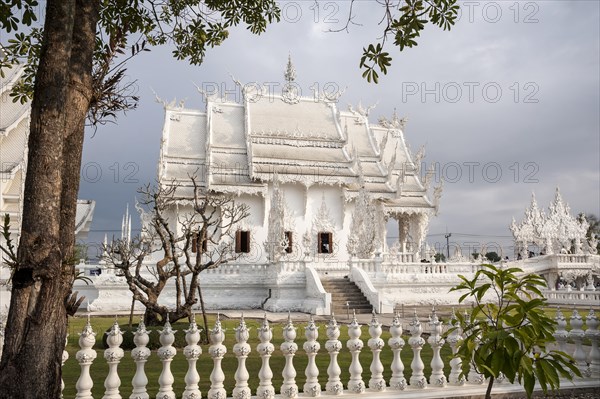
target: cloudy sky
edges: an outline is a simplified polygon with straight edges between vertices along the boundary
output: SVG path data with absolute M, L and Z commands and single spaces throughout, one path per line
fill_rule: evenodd
M 452 233 L 451 241 L 466 245 L 499 243 L 507 248 L 510 243 L 508 226 L 514 215 L 519 221 L 534 191 L 541 206 L 548 206 L 557 185 L 573 211 L 600 214 L 600 84 L 600 3 L 596 1 L 552 1 L 521 2 L 505 1 L 476 1 L 464 3 L 460 20 L 450 33 L 430 27 L 422 36 L 417 47 L 401 53 L 390 47 L 394 65 L 378 85 L 365 83 L 358 66 L 363 47 L 377 40 L 381 33 L 382 9 L 373 1 L 357 1 L 354 6 L 355 18 L 349 32 L 331 33 L 327 30 L 342 27 L 350 9 L 347 1 L 286 1 L 281 3 L 284 18 L 260 36 L 253 36 L 243 28 L 234 29 L 223 46 L 209 50 L 204 65 L 194 66 L 172 59 L 169 47 L 155 48 L 132 61 L 128 68 L 131 79 L 136 79 L 141 100 L 139 109 L 119 118 L 118 123 L 100 128 L 95 135 L 88 134 L 84 152 L 80 198 L 94 199 L 97 203 L 90 241 L 118 233 L 126 203 L 133 205 L 138 186 L 155 180 L 164 112 L 161 104 L 156 102 L 154 92 L 163 100 L 184 100 L 187 107 L 204 108 L 204 103 L 194 85 L 236 91 L 230 74 L 242 82 L 282 82 L 287 56 L 291 54 L 303 95 L 311 95 L 313 88 L 347 88 L 338 105 L 343 110 L 350 104 L 377 105 L 370 113 L 371 122 L 394 112 L 409 119 L 404 135 L 414 151 L 426 144 L 426 166 L 435 163 L 436 177 L 446 180 L 439 216 L 431 221 L 429 243 L 442 245 L 445 231 Z

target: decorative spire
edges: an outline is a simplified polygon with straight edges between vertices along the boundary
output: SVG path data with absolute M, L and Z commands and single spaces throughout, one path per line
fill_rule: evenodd
M 284 76 L 286 83 L 290 83 L 295 81 L 296 77 L 296 70 L 292 62 L 291 55 L 292 54 L 288 55 L 288 60 L 286 68 L 286 71 L 284 72 Z

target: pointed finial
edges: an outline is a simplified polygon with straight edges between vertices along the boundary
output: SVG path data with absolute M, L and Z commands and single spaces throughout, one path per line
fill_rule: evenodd
M 296 71 L 291 58 L 291 54 L 288 55 L 288 60 L 286 68 L 286 70 L 284 73 L 284 77 L 287 83 L 290 83 L 295 81 L 296 77 Z

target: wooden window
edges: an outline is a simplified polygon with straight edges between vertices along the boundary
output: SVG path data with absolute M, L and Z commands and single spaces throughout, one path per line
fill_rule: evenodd
M 249 253 L 250 251 L 250 231 L 237 230 L 236 234 L 235 251 L 238 253 Z
M 285 234 L 285 236 L 287 240 L 287 247 L 285 248 L 285 252 L 288 253 L 288 254 L 293 252 L 293 233 L 290 231 L 286 231 Z
M 207 241 L 205 237 L 202 241 L 201 247 L 200 244 L 199 246 L 201 240 L 200 238 L 200 234 L 196 233 L 194 233 L 192 239 L 192 250 L 193 254 L 198 252 L 198 247 L 200 247 L 200 253 L 203 253 L 207 251 Z
M 333 251 L 332 233 L 328 232 L 321 232 L 319 233 L 318 234 L 318 253 L 322 253 L 327 254 L 334 252 Z

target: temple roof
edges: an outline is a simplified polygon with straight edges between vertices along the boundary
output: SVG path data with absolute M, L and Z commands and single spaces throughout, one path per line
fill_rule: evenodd
M 244 193 L 265 195 L 267 184 L 277 177 L 280 182 L 298 182 L 308 187 L 312 185 L 342 185 L 347 201 L 356 196 L 361 185 L 393 210 L 404 212 L 406 208 L 417 208 L 423 211 L 434 209 L 434 204 L 427 198 L 427 188 L 420 179 L 419 172 L 404 140 L 403 127 L 394 116 L 392 121 L 370 124 L 367 112 L 359 104 L 358 109 L 339 110 L 335 102 L 325 98 L 305 98 L 255 92 L 250 94 L 242 89 L 244 96 L 241 103 L 211 98 L 207 100 L 205 111 L 187 109 L 180 105 L 165 104 L 165 121 L 159 169 L 159 181 L 167 183 L 174 179 L 191 195 L 189 176 L 196 174 L 203 185 L 217 192 Z

